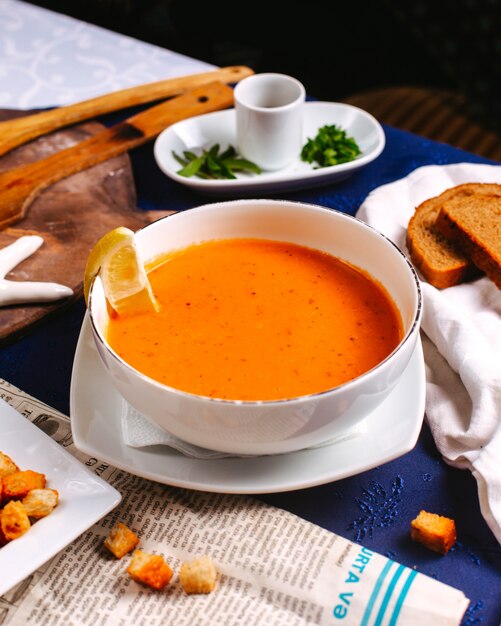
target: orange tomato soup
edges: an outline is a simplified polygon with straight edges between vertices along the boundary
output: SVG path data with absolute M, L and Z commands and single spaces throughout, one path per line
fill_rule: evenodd
M 160 305 L 159 313 L 112 317 L 107 330 L 107 340 L 114 350 L 128 363 L 146 375 L 172 387 L 192 393 L 221 399 L 258 400 L 284 399 L 328 390 L 356 377 L 372 368 L 392 352 L 403 336 L 402 322 L 396 307 L 382 287 L 363 272 L 326 253 L 291 243 L 256 239 L 230 239 L 205 242 L 175 252 L 159 260 L 148 274 L 155 295 Z

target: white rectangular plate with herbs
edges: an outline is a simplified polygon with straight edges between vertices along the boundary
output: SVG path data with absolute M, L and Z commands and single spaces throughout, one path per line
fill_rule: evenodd
M 324 102 L 306 102 L 304 108 L 303 132 L 305 141 L 316 136 L 320 128 L 326 125 L 337 125 L 356 141 L 361 151 L 360 155 L 352 161 L 319 168 L 302 160 L 299 154 L 286 168 L 276 171 L 263 171 L 259 174 L 238 172 L 235 179 L 205 179 L 194 176 L 188 177 L 179 175 L 180 165 L 173 153 L 180 155 L 187 150 L 198 154 L 218 143 L 222 151 L 231 145 L 238 150 L 236 139 L 236 118 L 234 109 L 228 109 L 186 119 L 167 128 L 158 137 L 154 146 L 154 155 L 159 168 L 171 179 L 205 195 L 222 196 L 248 196 L 263 192 L 276 193 L 331 184 L 345 179 L 378 157 L 385 147 L 385 134 L 379 122 L 367 112 L 348 104 Z

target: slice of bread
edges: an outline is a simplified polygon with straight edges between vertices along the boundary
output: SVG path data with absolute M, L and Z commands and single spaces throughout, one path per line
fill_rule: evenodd
M 443 203 L 436 221 L 436 229 L 472 260 L 475 265 L 481 270 L 501 289 L 501 197 L 495 195 L 487 196 L 474 196 L 466 198 L 454 198 Z
M 484 197 L 501 196 L 501 185 L 484 183 L 469 183 L 450 188 L 438 196 L 428 199 L 418 206 L 408 225 L 406 242 L 412 262 L 428 282 L 438 288 L 443 289 L 471 279 L 479 275 L 480 270 L 455 242 L 448 239 L 436 226 L 436 222 L 443 206 L 447 202 L 454 200 L 460 204 L 472 197 L 480 198 Z
M 419 514 L 411 523 L 411 539 L 420 543 L 434 551 L 445 555 L 456 541 L 456 529 L 454 520 L 432 513 L 421 510 Z
M 435 223 L 440 211 L 443 201 L 447 198 L 453 197 L 454 190 L 448 190 L 439 196 L 428 199 L 418 206 L 408 225 L 406 240 L 407 247 L 412 261 L 415 266 L 429 283 L 440 289 L 449 287 L 469 279 L 475 275 L 476 269 L 474 265 L 440 233 L 435 230 Z

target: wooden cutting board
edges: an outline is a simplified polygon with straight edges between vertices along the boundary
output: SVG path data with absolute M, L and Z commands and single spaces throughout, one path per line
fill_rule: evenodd
M 0 232 L 0 249 L 24 235 L 38 234 L 45 240 L 42 247 L 7 275 L 7 279 L 57 282 L 71 287 L 75 292 L 72 298 L 49 304 L 20 305 L 0 308 L 0 346 L 21 337 L 47 318 L 62 310 L 82 296 L 83 275 L 88 254 L 95 243 L 103 234 L 117 226 L 126 226 L 135 230 L 150 221 L 149 214 L 138 209 L 131 165 L 128 155 L 121 155 L 62 180 L 43 191 L 30 207 L 27 217 Z M 96 122 L 89 122 L 47 135 L 14 150 L 0 158 L 0 171 L 37 160 L 74 144 L 102 130 L 103 126 Z M 9 119 L 25 114 L 19 112 L 0 110 L 0 120 Z

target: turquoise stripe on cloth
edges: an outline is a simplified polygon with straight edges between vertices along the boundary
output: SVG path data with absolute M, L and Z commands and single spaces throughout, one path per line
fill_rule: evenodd
M 391 568 L 395 563 L 394 561 L 388 560 L 375 583 L 374 588 L 371 595 L 367 606 L 362 619 L 360 626 L 367 626 L 373 608 L 379 594 L 384 581 Z
M 414 580 L 417 575 L 417 571 L 411 570 L 407 579 L 401 591 L 388 626 L 396 626 L 399 616 L 401 610 L 406 597 L 409 590 Z
M 399 566 L 394 574 L 385 594 L 379 610 L 377 616 L 374 626 L 381 626 L 389 602 L 391 598 L 399 579 L 406 568 L 402 565 Z

